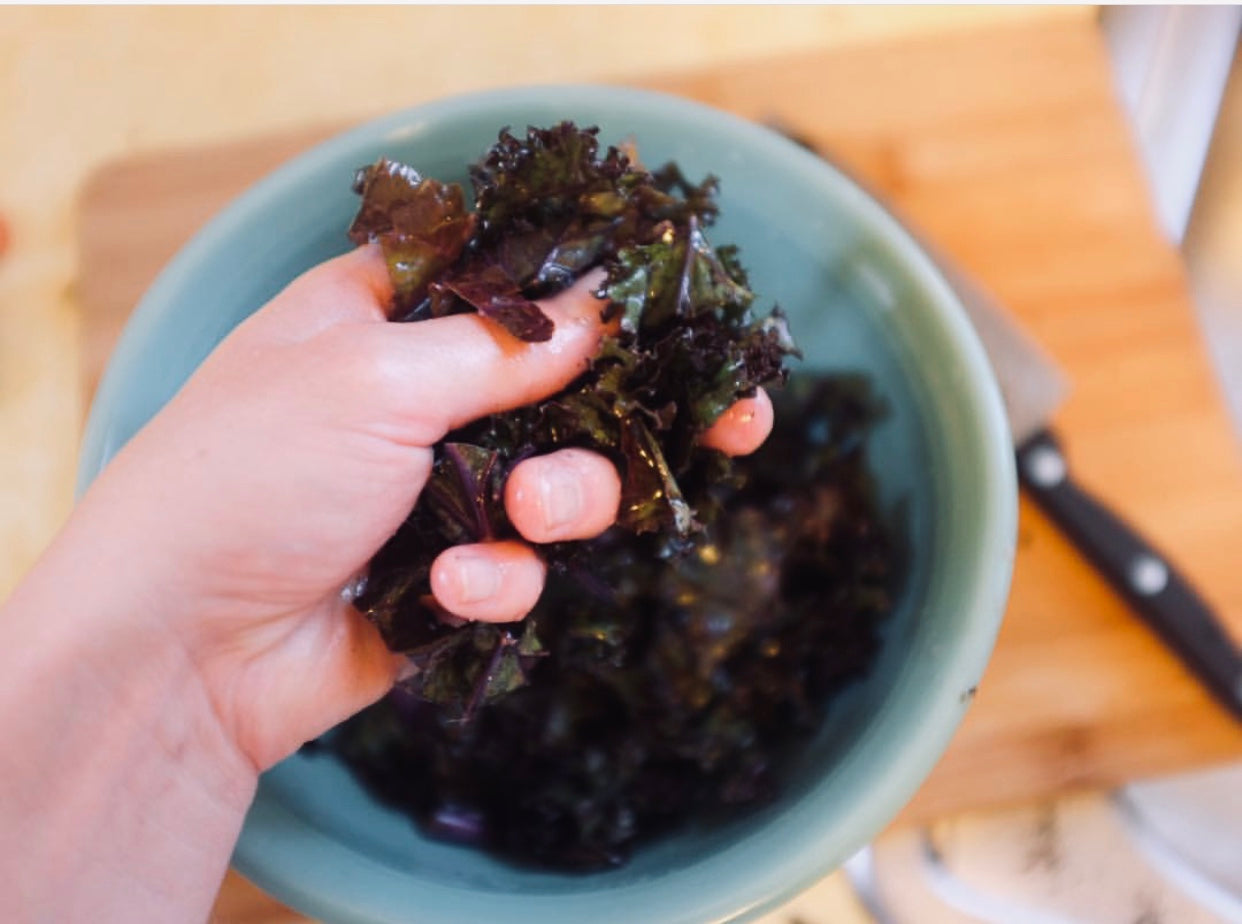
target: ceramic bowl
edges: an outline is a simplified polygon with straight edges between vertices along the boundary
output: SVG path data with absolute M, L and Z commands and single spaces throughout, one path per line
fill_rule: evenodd
M 907 802 L 946 747 L 988 659 L 1006 600 L 1015 540 L 1016 492 L 1006 421 L 987 359 L 953 291 L 920 248 L 876 202 L 838 172 L 781 136 L 739 118 L 678 98 L 617 88 L 545 86 L 448 98 L 382 118 L 332 139 L 281 167 L 216 216 L 169 264 L 137 307 L 108 368 L 90 415 L 80 469 L 82 486 L 171 395 L 224 335 L 304 269 L 349 247 L 343 232 L 358 202 L 350 190 L 353 170 L 383 155 L 411 162 L 427 175 L 460 181 L 503 126 L 549 125 L 563 119 L 598 125 L 605 144 L 635 137 L 647 164 L 675 160 L 692 179 L 712 172 L 721 179 L 721 218 L 711 234 L 714 244 L 739 243 L 761 306 L 777 302 L 787 310 L 807 368 L 866 372 L 891 408 L 869 449 L 885 507 L 899 517 L 909 546 L 908 572 L 875 669 L 836 701 L 821 732 L 802 752 L 780 800 L 729 824 L 679 833 L 644 847 L 623 868 L 587 875 L 561 875 L 515 868 L 471 850 L 422 838 L 406 818 L 375 803 L 332 758 L 293 756 L 264 776 L 236 850 L 235 867 L 279 899 L 326 922 L 605 924 L 717 922 L 750 918 L 808 887 L 869 841 Z

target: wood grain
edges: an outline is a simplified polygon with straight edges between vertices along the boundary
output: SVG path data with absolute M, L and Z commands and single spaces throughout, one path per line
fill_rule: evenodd
M 1242 639 L 1242 585 L 1235 562 L 1242 529 L 1242 462 L 1198 337 L 1179 258 L 1157 232 L 1127 125 L 1115 103 L 1100 37 L 1084 23 L 1054 23 L 793 56 L 645 82 L 756 119 L 777 118 L 804 133 L 889 196 L 901 212 L 1003 301 L 1070 374 L 1075 389 L 1056 422 L 1080 480 L 1158 541 Z M 1007 619 L 975 705 L 945 756 L 899 821 L 916 822 L 963 809 L 1031 800 L 1076 788 L 1097 787 L 1242 756 L 1242 732 L 1209 699 L 1040 514 L 1024 501 L 1018 561 Z M 330 131 L 326 129 L 116 163 L 94 176 L 81 200 L 81 290 L 86 336 L 84 381 L 92 388 L 123 319 L 159 267 L 210 213 L 271 167 Z M 231 884 L 223 896 L 219 920 L 276 921 L 283 918 L 251 914 Z

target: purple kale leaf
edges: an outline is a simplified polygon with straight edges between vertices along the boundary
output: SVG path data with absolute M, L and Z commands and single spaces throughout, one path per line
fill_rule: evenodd
M 453 545 L 480 542 L 497 538 L 505 521 L 502 502 L 503 480 L 499 453 L 494 450 L 464 443 L 447 442 L 443 445 L 442 452 L 424 490 L 424 503 L 438 523 L 440 534 Z
M 423 300 L 431 283 L 458 259 L 474 232 L 475 216 L 466 210 L 461 186 L 422 178 L 412 167 L 382 159 L 374 165 L 357 172 L 354 189 L 362 196 L 363 203 L 348 232 L 350 240 L 359 245 L 378 240 L 383 251 L 395 291 L 394 317 L 405 317 Z
M 499 323 L 517 338 L 529 342 L 542 342 L 551 338 L 554 330 L 553 321 L 532 301 L 523 295 L 518 285 L 500 265 L 491 265 L 483 269 L 454 278 L 442 283 L 443 287 L 471 306 L 482 315 Z

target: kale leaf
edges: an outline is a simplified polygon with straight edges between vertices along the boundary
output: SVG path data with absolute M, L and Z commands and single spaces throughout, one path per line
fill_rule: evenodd
M 462 188 L 455 184 L 445 185 L 431 179 L 424 179 L 411 167 L 381 159 L 375 166 L 358 171 L 353 187 L 363 198 L 363 205 L 347 233 L 356 245 L 378 240 L 384 253 L 396 294 L 397 311 L 402 314 L 405 307 L 416 304 L 426 295 L 431 284 L 444 270 L 458 259 L 474 231 L 475 217 L 466 211 Z

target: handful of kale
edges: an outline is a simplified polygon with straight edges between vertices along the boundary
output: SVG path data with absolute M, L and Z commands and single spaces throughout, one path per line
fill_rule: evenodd
M 593 265 L 608 269 L 600 292 L 619 327 L 583 376 L 547 401 L 470 424 L 439 445 L 434 472 L 415 511 L 374 559 L 360 604 L 393 648 L 410 654 L 418 675 L 337 730 L 330 744 L 379 797 L 407 811 L 434 834 L 480 845 L 520 862 L 567 869 L 593 869 L 622 863 L 636 844 L 695 817 L 713 817 L 773 797 L 792 744 L 817 729 L 830 693 L 866 670 L 877 646 L 876 624 L 888 613 L 894 555 L 878 521 L 863 451 L 867 426 L 877 410 L 862 381 L 840 377 L 796 379 L 777 399 L 776 430 L 755 457 L 734 461 L 697 445 L 698 436 L 734 401 L 785 377 L 783 358 L 794 350 L 781 314 L 751 319 L 752 294 L 732 248 L 711 248 L 703 232 L 716 216 L 714 179 L 691 185 L 672 164 L 650 173 L 613 148 L 599 157 L 595 131 L 563 124 L 518 138 L 506 132 L 472 173 L 476 210 L 467 210 L 463 191 L 384 160 L 358 173 L 356 186 L 364 199 L 350 236 L 382 244 L 396 289 L 395 318 L 414 321 L 474 309 L 528 342 L 550 338 L 553 326 L 533 300 L 560 290 Z M 519 626 L 446 625 L 428 587 L 431 562 L 447 545 L 513 536 L 501 499 L 505 475 L 519 460 L 563 446 L 587 447 L 613 459 L 624 481 L 618 525 L 595 540 L 546 546 L 547 586 L 535 610 Z
M 864 451 L 867 428 L 877 409 L 862 381 L 843 377 L 795 378 L 777 399 L 776 430 L 758 453 L 737 463 L 737 477 L 716 492 L 721 509 L 689 554 L 665 562 L 651 556 L 638 537 L 616 530 L 591 544 L 593 561 L 604 592 L 589 595 L 568 574 L 552 574 L 535 614 L 548 654 L 531 673 L 529 685 L 478 709 L 472 722 L 453 721 L 445 711 L 400 689 L 338 729 L 332 745 L 377 797 L 413 815 L 432 835 L 481 846 L 521 863 L 587 871 L 621 864 L 637 844 L 694 819 L 719 818 L 773 798 L 794 745 L 816 731 L 832 693 L 867 670 L 878 647 L 877 625 L 890 612 L 894 546 L 878 519 Z
M 554 325 L 533 300 L 565 288 L 591 266 L 608 270 L 600 291 L 619 327 L 584 374 L 562 392 L 534 405 L 481 420 L 450 434 L 438 448 L 433 474 L 406 522 L 371 562 L 366 589 L 357 601 L 394 650 L 406 652 L 419 670 L 405 688 L 455 718 L 470 718 L 483 706 L 525 685 L 535 662 L 549 654 L 542 606 L 517 627 L 477 624 L 449 627 L 429 590 L 429 569 L 434 558 L 450 545 L 514 537 L 500 498 L 511 466 L 532 455 L 571 445 L 601 452 L 616 462 L 623 481 L 617 533 L 591 543 L 562 543 L 544 547 L 551 574 L 565 577 L 573 592 L 609 598 L 609 579 L 599 568 L 598 549 L 624 543 L 637 561 L 685 554 L 720 507 L 715 494 L 733 476 L 725 456 L 699 447 L 696 440 L 731 404 L 763 385 L 784 381 L 783 359 L 795 349 L 779 310 L 757 321 L 748 312 L 754 297 L 733 248 L 712 249 L 703 231 L 716 217 L 714 178 L 694 186 L 671 164 L 650 173 L 613 147 L 600 157 L 595 131 L 566 122 L 546 130 L 529 129 L 524 139 L 504 131 L 486 157 L 471 170 L 476 208 L 468 210 L 462 188 L 422 177 L 410 167 L 383 160 L 358 172 L 354 186 L 363 201 L 349 233 L 354 242 L 379 241 L 395 287 L 394 319 L 413 321 L 476 310 L 527 342 L 551 338 Z

